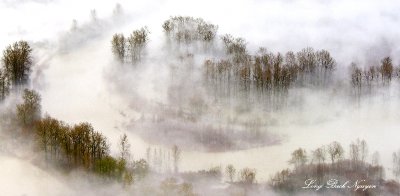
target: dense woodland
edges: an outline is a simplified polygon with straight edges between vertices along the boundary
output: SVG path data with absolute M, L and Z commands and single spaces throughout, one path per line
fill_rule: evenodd
M 367 161 L 368 153 L 367 143 L 363 140 L 354 141 L 350 146 L 345 159 L 345 149 L 337 141 L 312 151 L 309 156 L 305 149 L 300 148 L 294 151 L 289 162 L 293 167 L 276 173 L 267 185 L 257 182 L 257 171 L 250 166 L 237 170 L 233 165 L 221 166 L 195 172 L 179 172 L 179 165 L 182 150 L 176 144 L 169 149 L 147 148 L 146 158 L 133 160 L 129 150 L 131 146 L 125 134 L 121 136 L 119 144 L 120 153 L 118 157 L 110 155 L 110 145 L 106 138 L 100 131 L 96 131 L 90 123 L 85 122 L 72 125 L 46 115 L 42 115 L 40 95 L 34 90 L 25 89 L 34 61 L 29 43 L 25 41 L 18 41 L 4 49 L 0 71 L 0 100 L 5 100 L 11 93 L 22 94 L 22 102 L 15 106 L 16 115 L 14 119 L 17 126 L 14 130 L 20 130 L 25 137 L 34 141 L 35 147 L 43 156 L 43 160 L 52 167 L 58 168 L 66 172 L 80 170 L 100 177 L 109 181 L 117 181 L 126 186 L 167 174 L 166 178 L 160 182 L 157 190 L 142 187 L 143 191 L 150 195 L 195 195 L 196 185 L 202 179 L 207 179 L 202 183 L 226 183 L 229 191 L 244 195 L 251 190 L 264 190 L 266 186 L 278 192 L 288 194 L 298 191 L 298 187 L 304 183 L 305 178 L 314 178 L 321 182 L 334 178 L 341 180 L 355 180 L 361 177 L 381 188 L 356 193 L 368 195 L 390 194 L 397 195 L 400 191 L 400 186 L 397 181 L 385 180 L 384 170 L 379 161 L 379 153 L 373 153 L 371 162 Z M 181 60 L 193 59 L 196 53 L 207 54 L 208 50 L 222 53 L 216 57 L 207 56 L 198 63 L 202 73 L 202 84 L 214 97 L 238 97 L 243 95 L 252 96 L 256 94 L 262 98 L 278 100 L 291 95 L 287 92 L 292 88 L 328 88 L 335 83 L 336 78 L 334 73 L 338 66 L 335 59 L 325 49 L 317 50 L 307 47 L 297 52 L 273 53 L 262 47 L 253 55 L 249 53 L 244 39 L 226 35 L 218 36 L 217 32 L 218 26 L 205 22 L 204 19 L 178 16 L 166 20 L 162 25 L 167 43 L 174 49 L 179 48 Z M 359 66 L 353 63 L 348 74 L 348 85 L 353 93 L 359 96 L 374 89 L 389 85 L 393 80 L 400 77 L 400 69 L 392 61 L 391 57 L 384 57 L 377 66 Z M 132 32 L 128 37 L 117 33 L 111 38 L 111 50 L 119 64 L 141 66 L 141 61 L 146 58 L 146 46 L 149 41 L 150 32 L 146 26 Z M 398 178 L 400 174 L 400 152 L 393 153 L 393 175 Z M 216 143 L 223 143 L 224 137 L 217 134 L 208 136 Z M 259 132 L 252 138 L 260 138 Z M 180 110 L 181 117 L 185 113 Z M 192 123 L 197 120 L 193 116 Z

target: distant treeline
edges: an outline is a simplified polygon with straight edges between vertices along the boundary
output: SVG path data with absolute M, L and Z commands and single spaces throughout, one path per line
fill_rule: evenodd
M 392 58 L 388 56 L 381 60 L 379 65 L 365 67 L 363 68 L 359 67 L 357 64 L 353 63 L 351 65 L 351 83 L 358 94 L 370 91 L 374 87 L 384 86 L 390 84 L 393 78 L 400 78 L 400 67 L 393 65 Z
M 292 153 L 289 163 L 293 165 L 293 169 L 285 169 L 277 173 L 271 177 L 269 184 L 272 188 L 279 192 L 285 193 L 304 192 L 311 192 L 315 193 L 315 189 L 304 189 L 301 187 L 306 187 L 306 180 L 311 179 L 315 180 L 315 184 L 322 184 L 326 188 L 328 180 L 334 179 L 338 180 L 340 185 L 349 180 L 348 186 L 352 186 L 357 180 L 362 181 L 359 185 L 376 185 L 376 188 L 365 190 L 360 189 L 356 191 L 353 189 L 335 189 L 323 188 L 316 193 L 327 194 L 330 192 L 334 192 L 346 195 L 355 192 L 362 195 L 396 195 L 400 193 L 400 184 L 393 180 L 384 180 L 384 168 L 380 164 L 380 157 L 378 152 L 373 152 L 371 161 L 366 161 L 369 156 L 367 143 L 363 140 L 358 139 L 350 144 L 348 154 L 348 158 L 344 157 L 344 150 L 341 144 L 337 142 L 332 142 L 331 144 L 317 148 L 309 155 L 305 149 L 299 148 Z
M 296 53 L 290 51 L 283 55 L 279 53 L 274 54 L 261 47 L 255 56 L 247 54 L 244 43 L 239 39 L 234 39 L 229 34 L 223 37 L 226 50 L 229 55 L 228 58 L 219 60 L 206 60 L 204 64 L 206 81 L 212 86 L 225 91 L 229 95 L 240 90 L 249 90 L 253 89 L 259 92 L 268 92 L 285 91 L 294 84 L 300 85 L 311 84 L 320 86 L 326 84 L 330 81 L 332 73 L 336 65 L 335 61 L 327 50 L 316 51 L 312 48 L 306 48 Z

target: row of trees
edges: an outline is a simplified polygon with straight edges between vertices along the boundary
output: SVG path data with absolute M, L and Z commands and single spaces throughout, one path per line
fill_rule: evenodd
M 137 30 L 135 30 L 131 33 L 129 37 L 125 38 L 126 37 L 122 34 L 114 34 L 114 35 L 111 42 L 112 46 L 112 51 L 114 55 L 120 62 L 124 63 L 128 63 L 135 64 L 139 61 L 141 60 L 145 53 L 145 48 L 149 40 L 149 33 L 150 33 L 146 26 L 141 28 Z
M 176 145 L 174 145 L 171 149 L 163 150 L 165 149 L 157 148 L 159 149 L 155 148 L 148 147 L 146 150 L 146 159 L 149 164 L 154 171 L 165 172 L 169 173 L 173 170 L 174 174 L 179 172 L 179 164 L 181 157 L 181 149 Z
M 235 178 L 237 175 L 237 179 L 239 183 L 247 185 L 250 185 L 256 182 L 256 175 L 257 171 L 255 169 L 249 168 L 248 167 L 244 168 L 239 171 L 236 171 L 235 167 L 232 165 L 230 164 L 225 167 L 225 173 L 231 184 L 235 182 Z
M 381 60 L 379 65 L 375 66 L 370 66 L 363 68 L 360 67 L 354 63 L 351 64 L 351 82 L 357 93 L 361 93 L 364 88 L 370 90 L 373 86 L 378 85 L 384 85 L 389 84 L 394 77 L 400 77 L 400 67 L 394 67 L 391 57 L 387 56 Z
M 396 152 L 394 152 L 392 156 L 393 160 L 393 174 L 398 180 L 400 177 L 400 151 Z
M 36 131 L 37 139 L 40 149 L 44 151 L 47 159 L 58 162 L 61 165 L 74 168 L 79 167 L 83 167 L 89 170 L 96 170 L 97 163 L 102 159 L 108 156 L 109 147 L 105 137 L 100 133 L 94 130 L 92 126 L 88 123 L 81 123 L 71 127 L 56 119 L 47 116 L 36 123 Z
M 29 44 L 25 41 L 18 41 L 11 45 L 7 46 L 7 48 L 3 51 L 2 64 L 0 68 L 0 101 L 5 99 L 9 93 L 11 89 L 18 89 L 18 87 L 23 85 L 28 82 L 29 76 L 31 70 L 32 62 L 32 57 L 31 55 L 32 49 Z
M 315 85 L 325 85 L 331 78 L 332 73 L 336 65 L 335 61 L 331 56 L 329 52 L 325 50 L 316 51 L 312 48 L 306 48 L 296 53 L 290 51 L 283 55 L 279 53 L 275 54 L 268 52 L 265 48 L 260 48 L 256 55 L 252 56 L 247 53 L 244 39 L 234 38 L 230 35 L 222 36 L 228 58 L 219 60 L 206 60 L 204 63 L 206 81 L 212 84 L 211 86 L 221 89 L 227 89 L 227 94 L 238 90 L 229 90 L 233 87 L 240 87 L 245 90 L 256 89 L 261 92 L 275 90 L 286 90 L 294 83 L 300 85 L 308 84 Z
M 228 181 L 231 185 L 242 185 L 249 186 L 255 184 L 256 184 L 256 176 L 257 172 L 256 169 L 251 168 L 247 167 L 237 170 L 236 169 L 232 164 L 230 164 L 225 167 L 225 171 L 224 172 L 220 166 L 214 167 L 212 167 L 206 170 L 201 170 L 194 172 L 187 172 L 181 173 L 181 177 L 189 181 L 196 181 L 207 180 L 207 182 L 218 183 L 220 183 L 222 178 L 223 178 L 224 174 Z
M 99 132 L 95 131 L 90 123 L 81 123 L 76 125 L 70 126 L 56 119 L 47 116 L 36 123 L 36 133 L 37 143 L 39 147 L 45 154 L 46 161 L 54 164 L 68 170 L 79 168 L 111 179 L 115 179 L 126 184 L 130 184 L 137 180 L 143 179 L 149 171 L 149 166 L 144 159 L 136 160 L 131 160 L 130 151 L 130 145 L 126 135 L 122 136 L 119 143 L 120 151 L 120 156 L 116 158 L 109 154 L 109 145 L 106 137 Z
M 168 178 L 164 180 L 163 180 L 160 185 L 161 195 L 170 196 L 175 196 L 173 195 L 182 196 L 195 196 L 198 195 L 194 193 L 193 189 L 193 185 L 189 183 L 185 182 L 179 183 L 177 179 L 175 178 Z
M 293 152 L 289 161 L 290 164 L 294 165 L 294 168 L 298 168 L 308 163 L 308 162 L 312 164 L 316 163 L 318 164 L 325 163 L 326 160 L 330 160 L 331 164 L 335 164 L 335 163 L 344 159 L 344 150 L 342 146 L 339 142 L 334 141 L 330 144 L 325 146 L 320 147 L 311 152 L 311 156 L 308 157 L 306 150 L 302 148 L 300 148 L 294 151 Z M 355 163 L 365 163 L 368 156 L 368 147 L 366 141 L 364 140 L 357 139 L 350 144 L 349 149 L 349 160 Z
M 203 19 L 190 17 L 176 16 L 177 17 L 172 17 L 164 22 L 162 26 L 166 36 L 170 42 L 173 41 L 179 43 L 183 43 L 190 44 L 196 41 L 200 41 L 204 43 L 211 43 L 215 39 L 218 27 L 210 23 L 205 22 Z M 146 46 L 149 40 L 149 31 L 146 26 L 132 32 L 129 37 L 126 37 L 122 34 L 117 33 L 113 35 L 111 42 L 112 47 L 112 51 L 116 59 L 117 59 L 121 62 L 127 63 L 126 62 L 134 64 L 141 60 L 144 55 Z
M 369 184 L 382 185 L 384 184 L 384 168 L 379 163 L 379 152 L 373 152 L 371 162 L 367 162 L 368 152 L 368 147 L 366 141 L 357 139 L 358 140 L 352 142 L 349 147 L 349 156 L 346 160 L 344 156 L 344 150 L 341 144 L 337 142 L 333 142 L 328 145 L 320 147 L 312 151 L 310 155 L 308 155 L 306 149 L 300 148 L 293 152 L 289 161 L 294 167 L 292 170 L 286 169 L 276 173 L 270 180 L 270 185 L 277 190 L 284 191 L 298 191 L 298 187 L 299 185 L 303 186 L 306 179 L 315 179 L 318 184 L 323 184 L 330 179 L 336 179 L 343 183 L 349 180 L 353 182 L 356 180 L 363 179 Z M 373 192 L 382 190 L 369 190 Z
M 0 69 L 0 100 L 4 100 L 9 93 L 9 82 L 4 70 Z

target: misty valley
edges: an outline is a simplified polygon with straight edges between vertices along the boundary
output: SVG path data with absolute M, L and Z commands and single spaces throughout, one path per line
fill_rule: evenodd
M 114 9 L 105 3 L 103 9 L 112 12 L 106 16 L 95 9 L 86 9 L 86 3 L 76 10 L 87 15 L 75 18 L 36 16 L 47 22 L 42 29 L 25 21 L 18 25 L 6 23 L 10 28 L 17 28 L 16 32 L 9 30 L 1 35 L 0 92 L 0 169 L 0 195 L 158 195 L 162 196 L 233 195 L 400 195 L 400 145 L 398 141 L 400 124 L 400 41 L 397 37 L 400 29 L 393 27 L 390 32 L 367 31 L 365 39 L 354 27 L 359 19 L 353 20 L 345 14 L 337 19 L 337 15 L 326 15 L 318 12 L 314 15 L 288 16 L 289 25 L 279 26 L 281 11 L 303 9 L 302 4 L 296 0 L 291 2 L 246 3 L 232 4 L 234 10 L 247 6 L 272 9 L 268 13 L 268 24 L 247 14 L 234 20 L 224 20 L 215 15 L 212 8 L 209 15 L 201 8 L 199 12 L 177 12 L 162 8 L 180 4 L 176 2 L 158 2 L 161 7 L 140 2 L 121 4 L 113 2 Z M 50 10 L 49 6 L 59 11 L 77 6 L 60 0 L 48 1 L 27 0 L 0 2 L 0 9 L 11 15 L 20 15 L 28 10 Z M 396 24 L 398 13 L 387 11 L 384 5 L 399 4 L 391 1 L 379 7 L 369 2 L 361 9 L 341 1 L 337 5 L 332 2 L 332 9 L 347 10 L 351 13 L 369 13 L 376 8 L 381 14 L 372 19 L 368 17 L 360 25 Z M 309 5 L 329 10 L 329 6 L 318 1 Z M 293 24 L 309 24 L 309 31 Z M 349 35 L 328 31 L 337 28 Z M 252 31 L 261 31 L 261 35 L 248 33 Z M 378 41 L 374 42 L 371 35 L 376 35 Z M 217 3 L 216 9 L 225 6 Z M 306 34 L 310 39 L 300 38 Z

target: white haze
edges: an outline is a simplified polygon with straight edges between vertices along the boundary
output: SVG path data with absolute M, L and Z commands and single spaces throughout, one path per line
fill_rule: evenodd
M 177 1 L 112 1 L 28 0 L 11 1 L 11 0 L 0 1 L 0 23 L 2 27 L 0 33 L 0 48 L 4 49 L 7 45 L 21 39 L 29 41 L 34 49 L 35 66 L 33 70 L 31 86 L 39 91 L 42 96 L 43 111 L 54 117 L 70 123 L 86 121 L 92 123 L 95 129 L 101 131 L 109 138 L 113 154 L 117 153 L 116 143 L 121 134 L 128 133 L 135 159 L 144 156 L 145 149 L 150 145 L 129 131 L 126 127 L 132 119 L 138 118 L 139 114 L 133 111 L 130 105 L 134 100 L 125 93 L 117 93 L 120 89 L 108 84 L 111 79 L 128 81 L 134 78 L 110 78 L 110 73 L 115 65 L 112 58 L 110 42 L 112 34 L 122 32 L 126 34 L 145 25 L 151 30 L 148 52 L 149 59 L 156 59 L 142 72 L 153 77 L 141 77 L 132 91 L 136 92 L 146 99 L 161 101 L 166 97 L 162 84 L 167 76 L 166 69 L 157 67 L 160 60 L 156 57 L 162 54 L 163 33 L 161 27 L 162 22 L 172 16 L 179 15 L 199 17 L 219 26 L 218 34 L 228 33 L 247 39 L 249 51 L 254 53 L 261 45 L 275 52 L 297 51 L 307 46 L 329 50 L 338 62 L 339 67 L 337 71 L 339 77 L 346 78 L 346 67 L 353 61 L 368 65 L 390 54 L 397 66 L 400 60 L 396 55 L 400 54 L 400 13 L 400 3 L 395 0 L 368 1 L 330 0 L 317 1 L 297 0 L 247 1 Z M 399 149 L 398 134 L 400 118 L 398 86 L 394 84 L 387 92 L 380 92 L 364 101 L 358 106 L 353 105 L 340 94 L 335 94 L 335 89 L 324 92 L 308 92 L 303 98 L 303 108 L 294 112 L 286 110 L 271 117 L 276 122 L 271 128 L 272 132 L 286 136 L 281 144 L 254 149 L 223 153 L 210 153 L 191 151 L 183 151 L 181 165 L 182 170 L 196 170 L 231 163 L 238 168 L 247 167 L 257 168 L 258 182 L 265 182 L 273 172 L 286 167 L 291 152 L 298 147 L 304 147 L 310 150 L 335 140 L 341 142 L 346 150 L 350 142 L 358 138 L 364 138 L 370 145 L 370 151 L 378 150 L 381 154 L 382 162 L 386 168 L 391 167 L 391 153 Z M 75 187 L 71 179 L 65 179 L 56 173 L 44 171 L 22 157 L 0 152 L 0 167 L 5 168 L 0 175 L 0 190 L 6 190 L 6 195 L 57 195 L 61 193 L 65 195 L 77 194 L 78 187 Z M 124 19 L 114 19 L 112 13 L 117 3 L 122 5 Z M 79 33 L 70 33 L 73 19 L 77 20 Z M 98 20 L 95 23 L 89 14 L 92 9 L 96 10 Z M 90 193 L 90 187 L 86 186 L 82 191 Z

